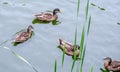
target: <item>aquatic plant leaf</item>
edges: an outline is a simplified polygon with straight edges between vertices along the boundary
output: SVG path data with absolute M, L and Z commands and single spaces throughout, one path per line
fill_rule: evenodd
M 96 6 L 97 7 L 101 10 L 105 10 L 106 9 L 99 6 L 95 5 L 97 4 L 91 3 L 92 6 Z
M 85 33 L 84 28 L 86 27 L 83 27 L 81 38 L 80 41 L 81 39 L 80 48 L 80 54 L 81 52 L 80 57 L 81 59 L 82 55 L 84 44 Z
M 74 38 L 74 57 L 73 55 L 74 59 L 75 61 L 76 59 L 76 53 L 75 55 L 76 48 L 77 36 L 77 24 L 76 26 Z
M 110 72 L 110 71 L 106 69 L 100 68 L 101 72 Z
M 64 63 L 65 52 L 65 49 L 63 49 L 62 61 L 62 67 Z
M 59 20 L 54 20 L 53 22 L 52 20 L 52 25 L 57 25 L 61 23 Z
M 62 67 L 64 63 L 64 57 L 65 57 L 65 48 L 63 49 L 61 48 L 60 44 L 59 46 L 56 47 L 62 50 L 63 53 L 62 55 Z M 64 46 L 65 47 L 65 46 Z
M 9 41 L 9 40 L 10 39 L 6 40 L 0 44 L 0 46 L 4 44 Z
M 76 60 L 73 60 L 71 70 L 71 72 L 73 72 L 73 71 L 75 64 Z
M 82 72 L 83 66 L 85 55 L 86 49 L 86 45 L 83 50 L 82 56 L 81 59 L 80 71 L 81 72 Z
M 16 55 L 14 56 L 21 60 L 27 64 L 31 67 L 32 67 L 35 72 L 38 72 L 36 68 L 29 62 L 23 57 L 9 48 L 7 47 L 3 47 L 6 49 L 11 51 L 13 55 Z
M 57 60 L 55 58 L 54 67 L 54 72 L 57 72 Z
M 92 6 L 96 6 L 96 4 L 92 3 L 91 4 Z
M 80 0 L 78 0 L 77 7 L 77 15 L 78 17 L 80 6 Z
M 119 21 L 117 24 L 120 25 Z
M 86 11 L 85 10 L 86 14 L 86 20 L 87 20 L 89 8 L 89 0 L 87 0 L 87 5 L 85 9 Z
M 32 24 L 38 24 L 36 23 L 41 24 L 49 24 L 51 22 L 47 22 L 39 20 L 35 18 L 32 22 Z
M 90 70 L 90 72 L 93 72 L 94 68 L 94 66 L 92 66 Z
M 104 10 L 106 9 L 98 6 L 98 7 L 100 10 Z
M 75 54 L 76 48 L 77 36 L 77 24 L 76 26 L 74 38 L 74 51 L 73 62 L 72 63 L 71 72 L 73 72 L 74 67 L 76 59 L 76 52 Z
M 91 15 L 89 18 L 88 25 L 87 34 L 88 36 L 90 28 L 91 22 Z
M 16 46 L 22 42 L 13 42 L 13 46 Z
M 3 4 L 8 4 L 8 2 L 3 2 Z

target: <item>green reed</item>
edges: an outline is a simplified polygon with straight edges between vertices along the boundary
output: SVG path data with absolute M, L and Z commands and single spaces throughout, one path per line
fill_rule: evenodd
M 88 28 L 87 32 L 87 36 L 89 33 L 91 22 L 91 15 L 89 18 L 88 25 L 88 26 L 87 30 Z
M 87 4 L 85 8 L 86 12 L 85 10 L 86 14 L 86 20 L 87 20 L 89 8 L 89 0 L 87 0 Z
M 85 29 L 85 25 L 86 24 L 84 24 L 82 32 L 81 43 L 80 44 L 81 48 L 80 52 L 81 52 L 80 58 L 81 58 L 80 71 L 81 72 L 82 72 L 83 65 L 85 56 L 86 48 L 86 42 L 84 41 L 86 36 L 84 35 L 86 34 Z M 88 24 L 87 22 L 89 13 L 89 0 L 87 0 L 87 4 L 85 8 L 85 14 L 86 12 L 85 19 L 85 23 L 87 23 L 87 26 L 88 26 L 87 29 L 87 36 L 88 36 L 90 28 L 91 20 L 91 15 L 89 18 Z
M 111 72 L 107 69 L 106 69 L 100 68 L 101 72 Z
M 65 51 L 65 46 L 64 46 L 62 58 L 62 67 L 64 63 Z
M 77 9 L 77 15 L 78 17 L 80 6 L 80 0 L 78 0 Z
M 77 38 L 77 23 L 76 25 L 74 38 L 74 51 L 76 50 L 76 46 Z M 74 67 L 76 60 L 76 56 L 75 51 L 74 53 L 73 60 L 71 70 L 71 72 L 73 72 Z M 77 9 L 77 19 L 78 17 L 78 16 L 80 8 L 80 2 L 82 1 L 78 0 Z
M 105 8 L 99 6 L 93 3 L 90 4 L 95 7 L 96 7 L 101 10 L 105 11 Z
M 94 66 L 92 66 L 90 70 L 90 72 L 93 72 L 94 68 Z
M 57 72 L 57 60 L 55 58 L 54 67 L 54 72 Z
M 38 72 L 38 70 L 28 61 L 23 57 L 14 51 L 12 50 L 8 47 L 6 47 L 4 46 L 3 48 L 8 50 L 16 57 L 27 64 L 36 72 Z
M 77 37 L 77 24 L 76 26 L 74 38 L 74 51 L 75 51 L 76 51 L 76 47 Z M 75 64 L 76 59 L 76 55 L 75 52 L 74 53 L 72 65 L 71 72 L 72 72 Z

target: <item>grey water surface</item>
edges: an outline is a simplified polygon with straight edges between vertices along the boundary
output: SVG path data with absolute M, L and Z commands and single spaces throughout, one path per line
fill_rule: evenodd
M 19 46 L 13 46 L 12 41 L 9 41 L 3 45 L 1 46 L 5 46 L 8 47 L 23 57 L 27 60 L 40 72 L 53 72 L 54 70 L 54 62 L 56 58 L 57 60 L 57 72 L 70 72 L 72 64 L 73 59 L 69 56 L 65 55 L 65 59 L 63 67 L 62 66 L 62 51 L 56 47 L 59 45 L 58 39 L 61 38 L 72 43 L 74 43 L 74 39 L 75 27 L 77 23 L 78 32 L 77 39 L 77 45 L 78 43 L 79 45 L 81 36 L 82 28 L 85 23 L 85 11 L 86 1 L 88 0 L 81 0 L 80 11 L 79 10 L 78 21 L 77 18 L 76 12 L 77 6 L 77 0 L 26 0 L 0 0 L 0 43 L 8 39 L 11 39 L 15 37 L 14 34 L 22 29 L 26 29 L 28 25 L 32 25 L 34 27 L 34 31 L 35 35 L 30 39 L 23 43 L 18 45 Z M 91 0 L 90 3 L 94 3 L 99 6 L 105 8 L 105 11 L 103 11 L 98 8 L 91 5 L 90 5 L 89 9 L 89 13 L 92 17 L 90 32 L 88 38 L 86 39 L 87 45 L 86 53 L 83 70 L 85 72 L 89 72 L 93 64 L 94 68 L 94 72 L 101 72 L 99 68 L 103 68 L 103 62 L 104 64 L 103 58 L 108 57 L 108 56 L 114 59 L 119 60 L 120 60 L 120 25 L 116 24 L 120 21 L 120 0 Z M 9 50 L 5 49 L 2 47 L 0 47 L 0 72 L 34 72 L 32 68 L 28 65 L 13 55 Z M 34 16 L 34 15 L 47 10 L 53 10 L 54 8 L 58 8 L 62 11 L 61 15 L 59 12 L 58 16 L 61 23 L 57 25 L 52 25 L 51 23 L 47 24 L 31 24 L 35 17 Z M 74 71 L 75 72 L 76 72 L 76 65 Z

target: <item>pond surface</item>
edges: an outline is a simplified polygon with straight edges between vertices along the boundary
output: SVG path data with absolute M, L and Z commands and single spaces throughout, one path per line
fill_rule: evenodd
M 0 3 L 0 43 L 8 39 L 14 38 L 14 34 L 22 29 L 26 29 L 28 25 L 32 25 L 34 28 L 34 31 L 35 35 L 30 39 L 23 43 L 18 45 L 19 46 L 13 46 L 12 41 L 9 41 L 3 45 L 4 46 L 8 47 L 14 51 L 19 54 L 27 60 L 40 72 L 53 72 L 54 70 L 54 62 L 56 58 L 57 60 L 57 72 L 70 72 L 73 59 L 69 56 L 65 55 L 65 59 L 63 69 L 62 66 L 62 51 L 56 47 L 59 45 L 58 40 L 58 38 L 61 38 L 72 43 L 74 43 L 74 39 L 75 27 L 77 23 L 78 23 L 77 28 L 78 28 L 77 43 L 78 44 L 79 44 L 81 36 L 82 29 L 85 19 L 85 9 L 86 1 L 81 1 L 80 12 L 79 11 L 78 21 L 77 20 L 76 12 L 77 6 L 77 0 L 59 0 L 61 1 L 53 0 L 23 0 L 1 0 Z M 105 11 L 103 11 L 98 8 L 91 5 L 90 4 L 89 13 L 91 14 L 92 18 L 90 31 L 89 35 L 87 39 L 87 47 L 84 65 L 83 70 L 85 72 L 89 72 L 90 69 L 93 64 L 94 66 L 94 72 L 100 72 L 99 68 L 103 67 L 103 58 L 107 57 L 108 56 L 114 59 L 119 60 L 120 60 L 120 39 L 119 41 L 120 35 L 120 25 L 116 24 L 120 21 L 120 12 L 119 14 L 120 8 L 120 0 L 109 0 L 103 1 L 99 0 L 95 1 L 96 0 L 91 0 L 90 3 L 94 3 L 99 6 L 105 8 Z M 33 72 L 32 68 L 22 61 L 14 56 L 10 51 L 5 49 L 2 47 L 0 49 L 0 72 Z M 52 25 L 51 23 L 47 24 L 35 24 L 33 26 L 32 22 L 35 19 L 34 14 L 35 14 L 48 10 L 53 10 L 54 8 L 58 8 L 63 12 L 60 14 L 58 14 L 61 23 L 57 25 Z M 75 69 L 76 71 L 76 67 L 75 65 Z

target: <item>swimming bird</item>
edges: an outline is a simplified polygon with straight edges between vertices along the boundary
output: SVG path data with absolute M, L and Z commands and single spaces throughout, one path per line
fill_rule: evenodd
M 31 36 L 33 32 L 33 28 L 32 25 L 29 25 L 27 29 L 26 30 L 19 33 L 17 35 L 14 42 L 18 42 L 21 43 L 29 39 Z
M 61 12 L 60 11 L 60 9 L 56 8 L 52 11 L 54 12 L 42 12 L 41 14 L 37 14 L 35 15 L 36 19 L 41 20 L 39 21 L 50 22 L 56 20 L 58 17 L 57 13 Z
M 74 56 L 74 54 L 77 56 L 79 56 L 80 52 L 80 46 L 76 45 L 76 49 L 75 51 L 74 48 L 75 46 L 72 44 L 59 38 L 59 41 L 60 47 L 65 53 L 66 54 L 70 56 Z
M 109 70 L 114 72 L 118 72 L 119 71 L 120 72 L 120 61 L 111 61 L 113 60 L 109 57 L 107 57 L 103 60 L 105 60 L 104 67 Z

